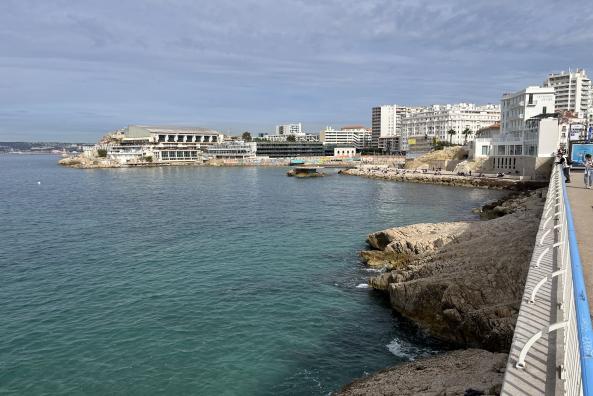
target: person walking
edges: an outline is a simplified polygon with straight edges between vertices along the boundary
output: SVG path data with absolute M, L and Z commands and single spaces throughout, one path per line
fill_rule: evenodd
M 584 158 L 585 169 L 584 176 L 584 181 L 585 187 L 590 190 L 593 186 L 593 161 L 591 153 L 587 153 Z

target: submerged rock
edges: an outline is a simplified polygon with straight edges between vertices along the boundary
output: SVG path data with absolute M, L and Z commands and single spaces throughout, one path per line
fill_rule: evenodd
M 503 353 L 494 353 L 478 349 L 466 349 L 468 350 L 452 351 L 437 356 L 421 359 L 383 370 L 366 378 L 357 380 L 343 388 L 337 395 L 345 396 L 366 395 L 499 395 L 508 355 Z

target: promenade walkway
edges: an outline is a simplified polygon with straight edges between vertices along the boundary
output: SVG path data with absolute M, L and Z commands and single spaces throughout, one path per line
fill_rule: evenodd
M 578 246 L 584 273 L 590 311 L 593 312 L 593 189 L 589 190 L 584 187 L 583 171 L 571 171 L 571 183 L 566 185 L 572 211 Z

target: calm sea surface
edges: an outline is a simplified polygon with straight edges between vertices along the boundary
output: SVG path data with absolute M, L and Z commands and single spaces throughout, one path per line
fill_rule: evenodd
M 452 187 L 394 183 L 333 174 L 321 179 L 297 179 L 284 176 L 287 169 L 170 167 L 143 169 L 79 170 L 59 167 L 52 156 L 0 156 L 0 394 L 81 394 L 326 395 L 355 378 L 396 363 L 428 353 L 438 347 L 392 313 L 382 295 L 360 286 L 369 276 L 357 257 L 369 232 L 412 223 L 473 219 L 470 209 L 501 196 L 500 192 Z

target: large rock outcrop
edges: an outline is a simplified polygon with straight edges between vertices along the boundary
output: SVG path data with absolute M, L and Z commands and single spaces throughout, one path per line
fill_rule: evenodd
M 462 346 L 483 348 L 493 351 L 508 351 L 511 341 L 541 213 L 545 201 L 540 190 L 516 197 L 498 205 L 493 209 L 499 217 L 488 221 L 480 221 L 414 225 L 381 231 L 369 235 L 368 244 L 376 250 L 362 254 L 363 259 L 376 267 L 384 267 L 390 270 L 369 280 L 369 286 L 388 292 L 392 307 L 404 316 L 411 319 L 433 336 Z
M 343 388 L 337 395 L 343 396 L 382 395 L 482 395 L 500 395 L 501 386 L 508 355 L 503 353 L 494 353 L 478 349 L 468 349 L 466 350 L 454 351 L 385 369 L 366 378 L 357 380 Z

